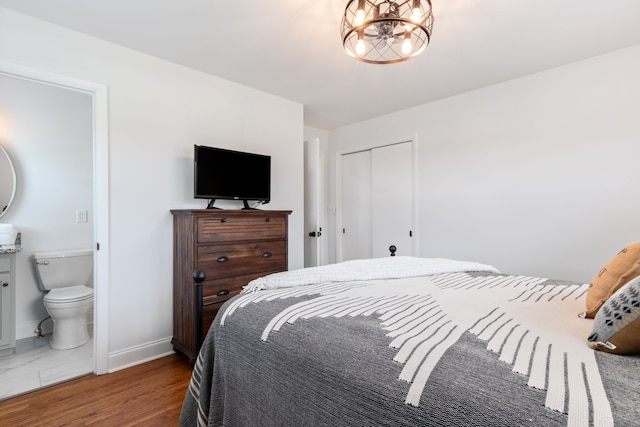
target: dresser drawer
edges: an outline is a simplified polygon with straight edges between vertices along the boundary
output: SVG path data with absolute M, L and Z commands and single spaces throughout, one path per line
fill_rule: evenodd
M 198 218 L 197 223 L 197 235 L 198 243 L 217 242 L 217 243 L 244 240 L 256 240 L 285 238 L 287 230 L 287 222 L 285 217 L 279 216 L 270 217 L 268 216 L 259 217 L 249 216 L 225 216 L 222 212 L 221 214 Z
M 222 279 L 213 277 L 209 280 L 205 280 L 203 283 L 203 299 L 205 304 L 216 302 L 223 302 L 238 294 L 242 289 L 245 286 L 252 280 L 271 273 L 259 272 L 240 276 L 235 276 Z
M 237 275 L 243 275 L 258 272 L 284 271 L 287 267 L 286 241 L 281 241 L 271 241 L 246 243 L 211 245 L 202 245 L 197 248 L 197 268 L 205 272 L 207 277 L 224 278 Z

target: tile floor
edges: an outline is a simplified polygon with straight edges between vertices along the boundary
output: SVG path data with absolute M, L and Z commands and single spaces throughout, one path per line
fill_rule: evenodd
M 85 375 L 93 371 L 93 339 L 84 345 L 74 349 L 61 351 L 52 349 L 49 345 L 49 335 L 39 339 L 34 337 L 18 340 L 16 344 L 16 355 L 0 357 L 0 400 L 5 399 L 40 388 Z

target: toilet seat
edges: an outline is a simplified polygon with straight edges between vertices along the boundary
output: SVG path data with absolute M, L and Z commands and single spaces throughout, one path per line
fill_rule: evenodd
M 94 293 L 93 289 L 83 285 L 53 289 L 46 294 L 44 298 L 45 302 L 61 303 L 62 302 L 76 302 L 86 300 L 93 298 Z

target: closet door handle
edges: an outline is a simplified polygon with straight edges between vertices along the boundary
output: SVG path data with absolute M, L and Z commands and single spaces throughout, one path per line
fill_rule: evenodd
M 2 285 L 2 287 L 8 287 L 9 285 L 9 283 L 5 282 L 3 282 Z
M 229 261 L 229 258 L 226 256 L 219 256 L 221 257 L 217 258 L 217 262 L 219 263 L 223 263 Z
M 263 259 L 264 258 L 268 258 L 272 256 L 272 253 L 268 252 L 266 252 L 262 254 Z

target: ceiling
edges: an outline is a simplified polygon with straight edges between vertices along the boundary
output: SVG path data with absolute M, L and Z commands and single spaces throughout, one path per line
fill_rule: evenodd
M 357 62 L 343 51 L 339 34 L 340 23 L 346 0 L 132 0 L 89 1 L 85 0 L 0 0 L 0 5 L 47 21 L 303 104 L 306 125 L 323 129 L 331 129 L 508 80 L 640 43 L 640 0 L 432 0 L 435 21 L 431 43 L 420 57 L 398 64 L 376 65 Z

